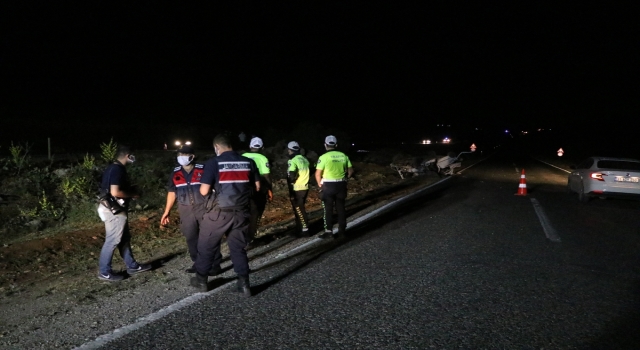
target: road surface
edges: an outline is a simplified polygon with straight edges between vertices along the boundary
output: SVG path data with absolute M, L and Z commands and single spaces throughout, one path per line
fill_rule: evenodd
M 240 348 L 263 349 L 329 349 L 520 348 L 640 348 L 640 312 L 639 308 L 640 290 L 640 202 L 620 200 L 593 200 L 587 204 L 579 203 L 576 195 L 565 193 L 566 173 L 514 152 L 503 151 L 455 177 L 448 188 L 420 199 L 348 234 L 346 241 L 322 245 L 258 269 L 251 276 L 255 296 L 245 300 L 225 289 L 107 344 L 109 349 L 187 349 Z M 521 168 L 526 170 L 529 197 L 516 196 Z

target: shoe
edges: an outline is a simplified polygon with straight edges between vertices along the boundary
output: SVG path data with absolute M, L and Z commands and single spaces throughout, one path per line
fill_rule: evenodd
M 196 275 L 190 279 L 190 285 L 198 289 L 199 292 L 206 292 L 208 291 L 208 287 L 207 282 L 208 282 L 208 278 L 207 276 L 203 276 L 197 273 L 196 274 Z
M 193 266 L 190 267 L 186 269 L 185 270 L 186 273 L 195 273 L 196 271 L 195 267 Z
M 308 228 L 302 228 L 301 233 L 300 231 L 299 237 L 308 237 L 312 236 L 312 235 L 309 230 Z
M 124 278 L 124 276 L 119 274 L 110 273 L 106 274 L 99 273 L 97 277 L 101 280 L 112 282 L 122 281 Z
M 211 266 L 213 267 L 208 271 L 208 276 L 215 276 L 221 273 L 221 266 L 219 265 L 215 266 Z
M 325 232 L 319 236 L 319 238 L 324 239 L 332 238 L 333 236 L 333 232 L 329 230 L 325 230 Z
M 151 264 L 138 264 L 140 265 L 136 268 L 127 268 L 127 273 L 130 275 L 135 275 L 135 274 L 150 270 L 151 270 L 152 267 Z
M 249 276 L 247 275 L 245 276 L 238 276 L 237 283 L 237 292 L 242 294 L 243 297 L 250 297 L 251 295 L 251 291 L 250 287 Z

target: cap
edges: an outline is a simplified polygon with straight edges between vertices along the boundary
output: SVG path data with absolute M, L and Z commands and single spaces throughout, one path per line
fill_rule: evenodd
M 255 137 L 250 140 L 250 147 L 253 148 L 259 148 L 263 147 L 263 143 L 262 139 L 258 137 Z
M 288 149 L 295 151 L 299 151 L 300 149 L 300 148 L 299 144 L 295 141 L 292 141 L 287 144 Z
M 331 135 L 330 135 L 325 138 L 325 144 L 331 146 L 335 146 L 337 143 L 337 138 L 335 136 Z
M 195 154 L 194 149 L 189 145 L 182 145 L 177 151 L 178 153 L 191 154 Z

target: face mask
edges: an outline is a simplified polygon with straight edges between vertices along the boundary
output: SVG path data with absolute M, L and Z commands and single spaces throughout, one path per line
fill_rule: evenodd
M 134 155 L 129 155 L 127 158 L 127 163 L 134 163 L 136 159 Z
M 216 156 L 217 156 L 221 155 L 219 153 L 219 151 L 217 147 L 214 147 L 214 149 Z
M 193 159 L 193 156 L 178 156 L 177 159 L 178 163 L 183 166 L 190 164 Z

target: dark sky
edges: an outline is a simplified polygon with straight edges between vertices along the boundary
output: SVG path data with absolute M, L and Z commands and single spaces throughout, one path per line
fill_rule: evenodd
M 512 5 L 464 4 L 433 5 L 365 3 L 339 4 L 300 2 L 283 4 L 251 3 L 179 6 L 148 1 L 128 4 L 98 1 L 69 4 L 36 5 L 11 2 L 1 7 L 0 76 L 2 87 L 0 146 L 14 138 L 24 140 L 46 136 L 90 142 L 110 136 L 154 142 L 179 135 L 198 137 L 226 129 L 262 134 L 268 127 L 286 130 L 305 120 L 345 130 L 356 139 L 419 137 L 420 132 L 442 122 L 462 128 L 482 127 L 566 127 L 591 121 L 625 121 L 638 116 L 640 50 L 636 9 L 600 4 L 596 6 L 508 2 Z M 607 123 L 612 129 L 621 124 Z

